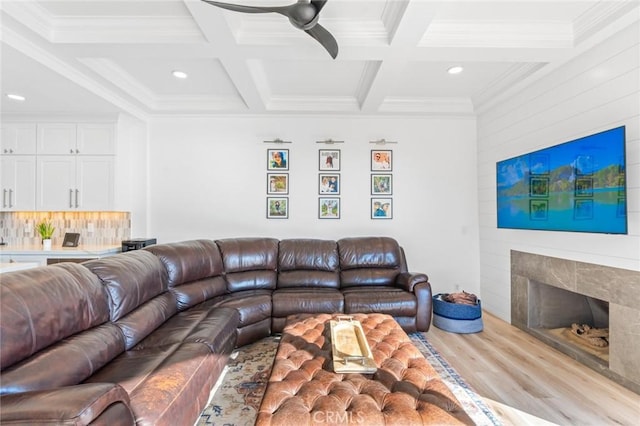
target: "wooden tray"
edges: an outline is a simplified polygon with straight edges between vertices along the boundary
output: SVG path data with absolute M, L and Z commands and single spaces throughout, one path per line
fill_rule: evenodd
M 334 372 L 339 373 L 353 373 L 372 374 L 376 372 L 377 368 L 360 322 L 349 316 L 344 316 L 330 321 Z

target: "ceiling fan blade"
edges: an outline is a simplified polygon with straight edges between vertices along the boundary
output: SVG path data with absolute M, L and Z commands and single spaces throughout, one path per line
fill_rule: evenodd
M 318 24 L 309 29 L 305 31 L 320 43 L 328 52 L 334 60 L 337 57 L 339 48 L 337 43 L 334 37 L 325 28 Z
M 321 10 L 325 5 L 327 1 L 328 0 L 311 0 L 310 2 L 316 9 L 316 13 L 319 13 Z
M 214 6 L 233 11 L 247 13 L 268 13 L 273 12 L 280 13 L 284 14 L 284 11 L 289 8 L 288 6 L 282 7 L 251 6 L 232 4 L 208 0 L 201 0 L 204 2 Z

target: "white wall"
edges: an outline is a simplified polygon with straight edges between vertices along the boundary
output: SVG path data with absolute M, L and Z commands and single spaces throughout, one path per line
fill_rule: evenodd
M 591 49 L 507 101 L 478 116 L 478 186 L 480 235 L 481 287 L 484 308 L 510 321 L 510 249 L 640 271 L 640 66 L 639 53 L 640 30 L 637 22 L 610 39 Z M 613 235 L 496 229 L 496 192 L 495 169 L 497 161 L 622 125 L 626 125 L 626 136 L 628 216 L 628 235 Z
M 147 124 L 127 114 L 120 114 L 117 121 L 116 129 L 117 137 L 115 177 L 115 210 L 126 211 L 132 211 L 130 229 L 131 227 L 131 238 L 142 237 L 146 234 L 148 185 L 147 168 L 148 161 L 147 154 Z
M 405 248 L 410 269 L 427 273 L 435 291 L 453 291 L 456 284 L 468 291 L 479 292 L 479 282 L 476 165 L 476 121 L 470 118 L 395 118 L 261 116 L 257 117 L 175 118 L 154 119 L 150 124 L 149 165 L 149 219 L 147 235 L 165 242 L 197 238 L 215 238 L 250 236 L 269 236 L 277 238 L 295 238 L 302 237 L 336 239 L 349 236 L 384 235 L 396 238 Z M 266 150 L 279 147 L 290 149 L 290 219 L 266 219 Z M 394 218 L 390 220 L 370 220 L 370 149 L 393 149 L 393 182 Z M 336 148 L 341 150 L 341 220 L 318 219 L 318 149 Z M 368 141 L 382 139 L 398 141 L 398 145 L 374 146 Z M 290 145 L 270 145 L 262 142 L 276 138 L 293 141 Z M 346 141 L 341 145 L 322 145 L 314 142 L 329 139 Z

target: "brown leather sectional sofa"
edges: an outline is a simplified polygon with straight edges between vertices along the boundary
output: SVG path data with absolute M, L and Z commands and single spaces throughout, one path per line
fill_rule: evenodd
M 0 423 L 5 424 L 55 424 L 162 425 L 193 424 L 200 414 L 233 349 L 282 330 L 287 316 L 296 313 L 375 312 L 391 314 L 406 331 L 427 331 L 431 321 L 431 289 L 426 274 L 408 272 L 404 252 L 394 239 L 382 237 L 360 237 L 337 240 L 246 238 L 189 241 L 157 245 L 80 264 L 65 263 L 5 274 L 0 277 Z

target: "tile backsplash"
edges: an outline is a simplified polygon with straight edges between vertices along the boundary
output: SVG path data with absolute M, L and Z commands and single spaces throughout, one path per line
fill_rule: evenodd
M 53 246 L 62 244 L 66 232 L 80 233 L 80 245 L 120 245 L 122 240 L 130 239 L 131 228 L 130 212 L 105 212 L 101 211 L 83 212 L 49 212 L 21 211 L 19 212 L 0 212 L 0 237 L 11 246 L 36 245 L 41 243 L 41 239 L 36 230 L 36 225 L 43 219 L 49 220 L 55 228 L 53 239 Z

